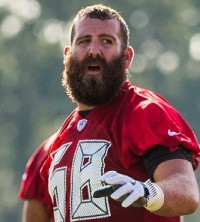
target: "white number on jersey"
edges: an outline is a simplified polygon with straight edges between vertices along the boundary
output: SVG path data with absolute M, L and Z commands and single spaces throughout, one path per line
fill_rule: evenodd
M 110 216 L 110 210 L 107 197 L 103 198 L 92 198 L 92 191 L 101 186 L 101 181 L 100 183 L 99 178 L 104 172 L 104 160 L 106 156 L 108 150 L 111 144 L 105 140 L 83 140 L 78 142 L 76 150 L 74 154 L 71 172 L 71 188 L 66 187 L 66 181 L 67 167 L 63 167 L 57 168 L 53 171 L 55 165 L 58 164 L 67 151 L 71 144 L 71 143 L 65 144 L 59 148 L 56 152 L 50 168 L 49 185 L 49 191 L 54 202 L 54 213 L 55 221 L 63 222 L 65 217 L 66 197 L 66 192 L 70 192 L 70 220 L 73 221 L 102 218 Z

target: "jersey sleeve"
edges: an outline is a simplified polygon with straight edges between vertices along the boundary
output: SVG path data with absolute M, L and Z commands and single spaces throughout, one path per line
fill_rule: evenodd
M 179 112 L 174 109 L 168 102 L 157 96 L 155 96 L 154 100 L 144 100 L 138 103 L 134 111 L 134 113 L 130 113 L 128 118 L 126 131 L 129 133 L 125 136 L 128 141 L 128 146 L 133 148 L 132 152 L 134 152 L 138 155 L 141 156 L 145 154 L 145 152 L 154 147 L 159 145 L 163 147 L 167 147 L 171 153 L 181 147 L 190 150 L 194 161 L 194 168 L 196 169 L 198 165 L 198 158 L 200 155 L 200 148 L 196 137 L 194 133 L 191 128 L 186 121 Z
M 46 207 L 47 210 L 50 215 L 53 215 L 53 212 L 51 199 L 49 195 L 47 186 L 44 182 L 40 174 L 40 169 L 44 162 L 48 156 L 50 149 L 50 140 L 54 137 L 52 136 L 47 140 L 39 146 L 30 158 L 26 165 L 24 174 L 23 174 L 19 192 L 18 194 L 19 198 L 24 200 L 27 199 L 34 199 L 42 201 Z

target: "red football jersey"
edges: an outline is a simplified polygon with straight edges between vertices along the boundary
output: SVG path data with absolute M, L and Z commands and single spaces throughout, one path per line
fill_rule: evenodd
M 151 213 L 144 208 L 131 207 L 123 208 L 120 203 L 107 197 L 99 198 L 93 198 L 92 194 L 94 190 L 102 185 L 99 178 L 102 174 L 110 170 L 114 170 L 118 172 L 129 176 L 137 180 L 144 181 L 148 179 L 147 171 L 144 166 L 142 158 L 145 152 L 158 144 L 164 147 L 168 147 L 172 151 L 181 146 L 191 150 L 195 163 L 195 169 L 198 164 L 197 158 L 199 155 L 199 146 L 194 134 L 186 122 L 182 117 L 168 102 L 158 95 L 150 91 L 133 86 L 129 82 L 125 82 L 122 92 L 111 104 L 95 107 L 84 119 L 80 116 L 78 111 L 74 110 L 68 118 L 61 129 L 59 134 L 52 146 L 51 154 L 43 166 L 42 170 L 42 174 L 48 183 L 49 191 L 53 201 L 54 213 L 55 221 L 85 221 L 114 222 L 118 221 L 129 222 L 179 222 L 181 217 L 175 217 L 171 218 L 163 217 Z
M 24 199 L 22 200 L 29 199 L 33 199 L 40 200 L 44 205 L 45 206 L 48 213 L 50 216 L 52 222 L 53 220 L 53 210 L 51 198 L 50 198 L 46 184 L 41 177 L 40 173 L 40 169 L 48 155 L 50 151 L 50 146 L 52 143 L 53 138 L 55 138 L 55 135 L 54 135 L 48 139 L 36 149 L 36 150 L 30 158 L 26 166 L 22 179 L 19 192 L 19 198 Z

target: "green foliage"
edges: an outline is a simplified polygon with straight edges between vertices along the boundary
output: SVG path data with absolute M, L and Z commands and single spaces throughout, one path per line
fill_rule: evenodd
M 199 34 L 200 22 L 199 12 L 200 2 L 196 0 L 188 1 L 184 0 L 180 1 L 165 0 L 161 1 L 155 0 L 146 1 L 142 0 L 109 0 L 96 1 L 92 0 L 84 1 L 75 0 L 70 2 L 62 0 L 36 1 L 14 0 L 0 1 L 0 93 L 1 97 L 0 110 L 0 174 L 1 178 L 0 189 L 0 216 L 2 222 L 15 221 L 20 221 L 22 202 L 17 198 L 21 177 L 26 163 L 29 157 L 35 149 L 43 140 L 57 129 L 66 116 L 75 106 L 67 97 L 60 84 L 63 67 L 62 60 L 62 52 L 64 45 L 68 44 L 67 34 L 69 29 L 69 22 L 80 7 L 96 3 L 103 3 L 111 6 L 121 12 L 130 27 L 131 33 L 130 43 L 135 48 L 135 58 L 131 67 L 130 80 L 135 84 L 146 87 L 158 92 L 164 96 L 179 110 L 192 126 L 200 140 L 200 103 L 199 96 L 200 74 L 200 55 L 190 51 L 192 40 L 195 34 Z M 185 222 L 199 222 L 200 210 L 185 218 Z M 196 172 L 199 183 L 200 181 L 200 174 Z M 200 39 L 198 45 L 200 52 Z

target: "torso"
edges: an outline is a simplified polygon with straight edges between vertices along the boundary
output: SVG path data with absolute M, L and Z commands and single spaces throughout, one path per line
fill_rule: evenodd
M 144 150 L 137 150 L 138 146 L 134 148 L 134 138 L 132 145 L 127 132 L 130 128 L 129 109 L 134 105 L 127 102 L 134 97 L 133 93 L 124 92 L 113 104 L 105 107 L 99 107 L 95 108 L 87 115 L 85 119 L 80 116 L 78 111 L 74 111 L 65 124 L 57 141 L 53 146 L 53 152 L 52 154 L 53 160 L 50 164 L 49 181 L 49 191 L 54 201 L 54 213 L 56 221 L 63 221 L 67 222 L 72 221 L 102 221 L 145 222 L 179 222 L 180 217 L 168 218 L 160 217 L 147 211 L 145 208 L 138 208 L 132 207 L 124 208 L 118 202 L 106 197 L 96 199 L 92 197 L 92 192 L 102 185 L 98 178 L 106 171 L 113 170 L 130 176 L 137 180 L 144 181 L 149 178 L 142 161 L 142 154 Z M 133 126 L 131 135 L 137 134 L 140 126 Z M 137 100 L 135 106 L 131 109 L 137 109 Z

